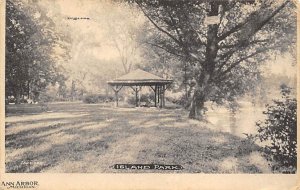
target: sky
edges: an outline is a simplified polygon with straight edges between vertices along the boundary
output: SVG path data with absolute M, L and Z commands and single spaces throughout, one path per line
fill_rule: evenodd
M 297 69 L 295 65 L 291 55 L 287 54 L 283 55 L 279 55 L 275 57 L 271 60 L 267 61 L 265 66 L 269 72 L 276 74 L 294 77 L 297 73 Z
M 120 53 L 116 47 L 116 45 L 112 43 L 112 38 L 115 37 L 119 47 L 125 47 L 128 31 L 138 28 L 143 22 L 143 17 L 127 7 L 123 6 L 112 6 L 111 2 L 103 0 L 102 1 L 90 0 L 80 1 L 82 0 L 55 0 L 51 1 L 39 1 L 39 3 L 46 11 L 48 16 L 52 18 L 56 24 L 56 27 L 61 31 L 67 33 L 71 38 L 73 42 L 72 43 L 71 54 L 72 60 L 70 61 L 72 65 L 82 65 L 83 62 L 90 62 L 89 59 L 93 61 L 99 60 L 99 64 L 105 64 L 107 62 L 111 62 L 120 63 L 116 67 L 120 68 L 121 63 Z M 118 40 L 116 36 L 120 36 Z M 59 49 L 56 50 L 59 54 Z M 139 59 L 135 59 L 137 62 Z

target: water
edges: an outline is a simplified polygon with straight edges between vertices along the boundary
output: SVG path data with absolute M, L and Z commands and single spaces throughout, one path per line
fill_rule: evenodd
M 215 130 L 219 130 L 223 132 L 228 132 L 234 135 L 241 137 L 245 137 L 245 133 L 249 134 L 253 134 L 257 133 L 257 129 L 256 125 L 255 125 L 257 121 L 264 121 L 265 117 L 266 116 L 262 113 L 265 109 L 265 107 L 256 106 L 252 106 L 251 103 L 244 102 L 243 104 L 242 102 L 240 109 L 234 114 L 233 114 L 227 109 L 223 107 L 214 107 L 208 106 L 208 110 L 206 114 L 206 118 L 209 123 L 213 124 L 213 126 L 217 129 Z

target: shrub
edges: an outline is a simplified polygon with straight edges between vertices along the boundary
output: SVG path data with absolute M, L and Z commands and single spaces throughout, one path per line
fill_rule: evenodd
M 186 98 L 183 96 L 177 97 L 173 97 L 167 96 L 166 99 L 167 101 L 172 103 L 175 104 L 184 106 L 185 105 L 189 102 L 186 101 Z
M 49 95 L 45 93 L 41 93 L 38 99 L 38 102 L 53 102 L 54 101 L 54 97 L 51 95 Z
M 90 94 L 92 95 L 88 95 L 84 97 L 83 102 L 91 104 L 94 103 L 99 103 L 110 102 L 114 101 L 114 97 L 108 95 L 108 96 L 100 94 Z
M 263 122 L 257 122 L 258 132 L 257 138 L 262 142 L 268 142 L 269 144 L 264 146 L 264 150 L 266 154 L 270 156 L 271 160 L 275 161 L 276 164 L 273 165 L 273 169 L 280 168 L 288 168 L 289 171 L 284 171 L 287 173 L 295 172 L 297 161 L 297 114 L 296 110 L 297 106 L 297 102 L 295 98 L 290 98 L 291 89 L 283 85 L 281 89 L 282 99 L 280 100 L 273 100 L 273 105 L 267 105 L 267 109 L 264 113 L 268 118 Z
M 140 102 L 145 102 L 147 105 L 152 103 L 153 101 L 154 103 L 154 95 L 148 94 L 141 94 L 140 97 Z M 127 103 L 133 105 L 137 104 L 136 103 L 136 98 L 135 96 L 131 96 L 127 99 Z
M 24 104 L 28 103 L 27 100 L 27 99 L 22 98 L 21 100 L 20 98 L 20 103 Z
M 69 101 L 69 99 L 64 97 L 55 97 L 53 101 L 58 102 L 62 102 Z

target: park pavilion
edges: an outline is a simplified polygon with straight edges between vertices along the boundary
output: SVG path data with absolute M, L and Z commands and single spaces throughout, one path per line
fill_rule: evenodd
M 154 92 L 154 103 L 156 108 L 158 106 L 162 108 L 165 106 L 165 92 L 167 88 L 173 81 L 173 80 L 168 79 L 164 79 L 148 72 L 144 71 L 140 69 L 137 69 L 116 79 L 107 82 L 112 88 L 114 90 L 116 99 L 116 106 L 118 106 L 118 92 L 125 86 L 127 86 L 133 89 L 135 93 L 136 105 L 137 108 L 139 105 L 138 96 L 139 98 L 139 93 L 141 90 L 143 86 L 149 86 Z

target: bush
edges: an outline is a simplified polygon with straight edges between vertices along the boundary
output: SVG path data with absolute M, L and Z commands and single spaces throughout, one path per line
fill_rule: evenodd
M 285 169 L 285 173 L 292 173 L 296 170 L 297 160 L 297 114 L 296 110 L 297 106 L 297 102 L 295 98 L 290 98 L 291 89 L 283 85 L 281 90 L 282 96 L 282 100 L 273 100 L 273 105 L 267 105 L 267 109 L 264 113 L 268 118 L 263 122 L 257 122 L 258 132 L 257 138 L 262 142 L 270 142 L 264 148 L 265 153 L 270 156 L 271 160 L 277 163 L 273 165 L 273 169 L 277 171 L 276 167 L 277 168 Z
M 20 103 L 24 104 L 28 103 L 27 100 L 28 99 L 22 99 L 24 98 L 20 99 Z
M 55 97 L 53 101 L 58 102 L 64 102 L 69 101 L 69 99 L 64 97 Z
M 114 101 L 114 97 L 108 95 L 108 96 L 100 94 L 90 94 L 92 95 L 88 95 L 84 97 L 83 102 L 91 104 L 94 103 L 99 103 L 110 102 Z
M 16 99 L 12 96 L 10 96 L 6 98 L 5 101 L 6 104 L 13 103 L 17 102 L 16 101 Z
M 154 95 L 150 94 L 141 94 L 140 97 L 140 102 L 144 102 L 148 105 L 152 103 L 153 101 L 154 103 Z M 136 105 L 136 97 L 134 96 L 132 96 L 127 99 L 127 103 L 132 105 Z
M 183 106 L 187 104 L 189 102 L 187 102 L 185 97 L 184 96 L 176 97 L 171 97 L 167 96 L 166 99 L 167 101 L 172 103 L 175 104 Z
M 53 102 L 54 101 L 54 97 L 51 95 L 45 93 L 41 93 L 38 99 L 38 102 Z

